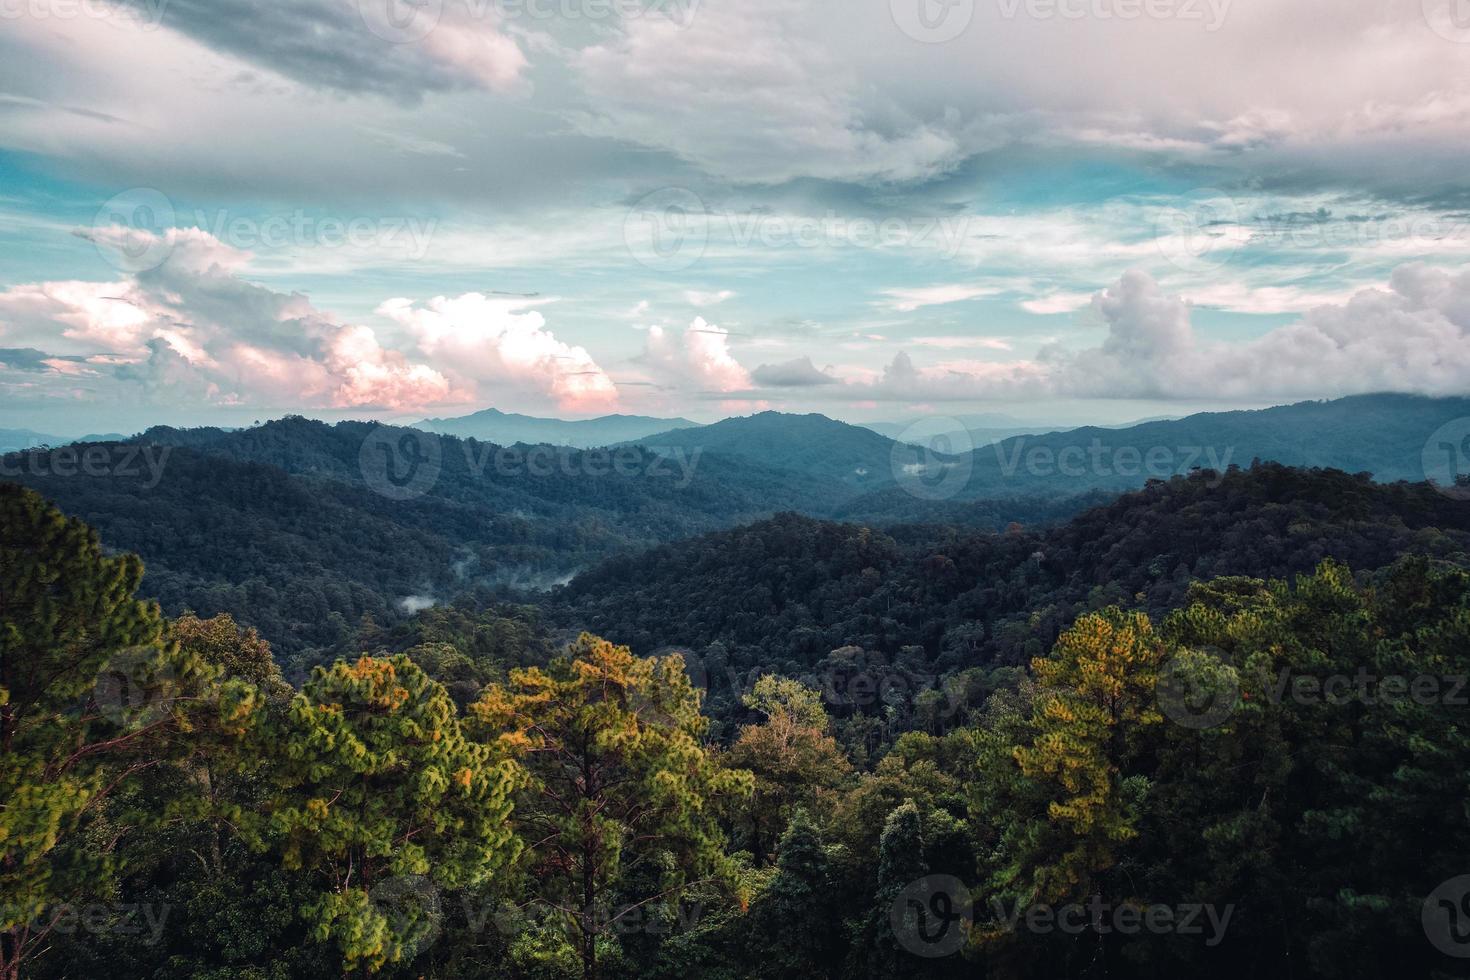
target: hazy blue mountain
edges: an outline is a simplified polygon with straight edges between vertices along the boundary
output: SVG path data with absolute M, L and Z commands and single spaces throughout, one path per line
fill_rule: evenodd
M 1026 421 L 1001 413 L 984 413 L 921 418 L 905 422 L 883 422 L 863 423 L 865 427 L 893 439 L 922 445 L 937 435 L 949 436 L 952 445 L 978 448 L 1017 436 L 1069 431 L 1077 427 L 1073 424 L 1050 421 Z M 1151 422 L 1170 420 L 1176 416 L 1157 416 L 1099 428 L 1122 429 Z
M 683 449 L 741 456 L 768 466 L 841 481 L 849 486 L 872 488 L 894 483 L 896 451 L 900 466 L 913 462 L 914 450 L 868 428 L 839 421 L 817 414 L 800 415 L 768 411 L 750 416 L 730 418 L 710 425 L 659 433 L 637 441 L 652 448 L 678 447 Z
M 1129 489 L 1188 470 L 1248 466 L 1254 458 L 1295 466 L 1336 468 L 1351 473 L 1367 472 L 1380 482 L 1433 479 L 1450 484 L 1470 457 L 1470 397 L 1439 398 L 1394 394 L 1372 394 L 1253 410 L 1196 414 L 1182 419 L 1148 422 L 1121 429 L 1089 427 L 1040 435 L 1021 435 L 975 450 L 970 456 L 970 472 L 959 495 L 972 499 L 1035 492 L 1072 494 L 1094 489 Z M 931 467 L 930 480 L 949 474 L 948 463 Z M 1456 443 L 1455 458 L 1442 445 L 1447 439 Z
M 1205 413 L 1120 427 L 1094 426 L 1036 433 L 1006 433 L 989 445 L 974 431 L 963 437 L 946 429 L 942 417 L 910 433 L 920 444 L 899 443 L 867 427 L 846 424 L 821 416 L 768 412 L 648 437 L 641 444 L 737 455 L 770 466 L 843 482 L 866 493 L 842 509 L 852 515 L 906 515 L 942 519 L 936 507 L 915 507 L 915 501 L 949 503 L 1037 494 L 1063 498 L 1097 490 L 1122 491 L 1195 469 L 1223 469 L 1261 459 L 1296 466 L 1337 468 L 1351 473 L 1367 472 L 1380 481 L 1435 479 L 1453 483 L 1452 464 L 1470 471 L 1470 399 L 1377 394 L 1251 410 Z M 1440 444 L 1450 437 L 1436 432 L 1459 419 L 1465 429 L 1448 434 L 1464 442 L 1451 459 Z M 1425 473 L 1426 446 L 1431 454 L 1431 472 Z M 965 453 L 966 437 L 975 448 Z
M 64 438 L 27 429 L 0 429 L 0 452 L 11 452 L 38 447 L 43 445 L 54 446 L 63 444 L 69 441 Z
M 662 418 L 627 415 L 612 415 L 586 420 L 567 420 L 512 414 L 491 408 L 465 416 L 452 418 L 430 418 L 417 423 L 415 427 L 442 434 L 476 439 L 501 445 L 513 445 L 517 443 L 563 445 L 584 448 L 601 447 L 636 441 L 656 433 L 695 426 L 695 422 L 682 418 Z

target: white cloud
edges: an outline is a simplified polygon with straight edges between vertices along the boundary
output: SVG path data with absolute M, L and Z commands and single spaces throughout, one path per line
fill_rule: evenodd
M 749 389 L 753 382 L 748 371 L 729 353 L 729 332 L 698 317 L 678 336 L 657 325 L 650 327 L 645 338 L 645 347 L 639 361 L 668 383 L 701 391 L 727 393 Z
M 996 294 L 998 289 L 987 287 L 959 284 L 947 284 L 937 286 L 914 288 L 896 288 L 884 290 L 884 295 L 888 297 L 884 304 L 897 312 L 911 312 L 927 306 L 948 304 Z
M 616 388 L 585 348 L 562 343 L 547 328 L 542 313 L 528 308 L 546 300 L 486 296 L 479 293 L 468 293 L 458 297 L 437 297 L 418 307 L 405 297 L 387 300 L 377 312 L 407 328 L 422 353 L 452 376 L 465 377 L 492 401 L 507 388 L 522 394 L 528 390 L 549 395 L 559 409 L 579 413 L 614 407 L 618 398 Z
M 170 254 L 159 267 L 107 283 L 63 282 L 24 284 L 0 291 L 0 337 L 57 354 L 108 352 L 117 358 L 106 363 L 119 381 L 140 384 L 155 401 L 240 405 L 254 404 L 403 410 L 485 400 L 546 406 L 568 411 L 600 409 L 616 404 L 616 389 L 585 349 L 558 342 L 527 299 L 501 299 L 473 293 L 453 298 L 438 297 L 421 306 L 402 298 L 384 302 L 381 313 L 406 332 L 406 344 L 385 343 L 370 326 L 339 322 L 298 293 L 278 292 L 242 279 L 251 257 L 196 230 L 169 232 Z M 150 244 L 134 230 L 131 244 Z M 106 240 L 122 233 L 106 230 L 98 235 Z
M 699 307 L 718 305 L 735 296 L 735 292 L 728 290 L 709 291 L 691 290 L 686 290 L 683 295 L 687 302 L 694 306 Z

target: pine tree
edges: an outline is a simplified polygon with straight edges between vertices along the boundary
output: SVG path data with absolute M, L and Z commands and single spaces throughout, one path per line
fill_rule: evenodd
M 116 871 L 110 844 L 82 838 L 89 823 L 97 820 L 108 797 L 143 772 L 176 757 L 209 748 L 201 729 L 235 738 L 251 725 L 259 707 L 258 693 L 245 684 L 217 685 L 219 671 L 164 638 L 164 621 L 156 605 L 134 599 L 144 568 L 136 555 L 104 556 L 96 533 L 79 520 L 67 518 L 32 491 L 0 484 L 0 978 L 11 980 L 51 932 L 68 903 L 105 892 Z
M 444 890 L 482 887 L 511 865 L 520 847 L 510 825 L 512 788 L 519 777 L 517 767 L 488 746 L 467 740 L 447 692 L 404 655 L 318 667 L 272 735 L 280 746 L 271 774 L 280 789 L 267 806 L 268 819 L 261 838 L 280 853 L 285 868 L 308 870 L 319 884 L 318 897 L 303 909 L 321 941 L 335 941 L 345 969 L 371 973 L 410 961 L 431 943 L 439 928 L 440 898 Z
M 625 648 L 584 633 L 563 658 L 544 670 L 533 668 L 512 671 L 508 684 L 491 686 L 473 707 L 487 735 L 524 761 L 533 780 L 516 812 L 517 829 L 528 842 L 539 900 L 571 922 L 585 979 L 598 976 L 598 942 L 626 916 L 655 901 L 670 901 L 694 883 L 731 879 L 735 870 L 723 851 L 724 838 L 714 819 L 714 807 L 721 797 L 749 792 L 751 775 L 717 765 L 700 743 L 706 725 L 680 656 L 640 659 Z M 621 884 L 657 881 L 641 894 L 619 893 Z M 619 907 L 606 907 L 616 894 Z
M 778 846 L 775 877 L 750 908 L 749 947 L 760 950 L 760 974 L 773 980 L 800 980 L 832 976 L 842 961 L 841 933 L 834 926 L 841 917 L 834 901 L 831 866 L 818 828 L 803 809 L 797 809 Z
M 1049 839 L 1056 851 L 1031 856 L 1033 899 L 1051 903 L 1087 892 L 1094 874 L 1115 864 L 1118 846 L 1136 836 L 1136 801 L 1147 787 L 1123 772 L 1130 752 L 1144 731 L 1163 722 L 1153 696 L 1163 649 L 1146 615 L 1110 609 L 1083 617 L 1062 634 L 1050 656 L 1034 660 L 1032 666 L 1040 691 L 1033 705 L 1032 724 L 1036 734 L 1030 745 L 1015 747 L 1014 757 L 1025 777 L 1046 786 L 1049 796 L 1044 828 L 1037 828 L 1031 840 Z

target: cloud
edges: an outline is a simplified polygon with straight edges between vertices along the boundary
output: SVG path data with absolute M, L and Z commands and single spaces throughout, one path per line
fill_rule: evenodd
M 753 381 L 748 371 L 735 360 L 729 349 L 729 333 L 722 328 L 708 323 L 701 317 L 697 317 L 677 336 L 657 325 L 650 327 L 645 338 L 645 348 L 638 361 L 668 383 L 685 387 L 693 386 L 698 391 L 728 393 L 749 389 Z
M 162 24 L 209 46 L 312 87 L 355 93 L 368 93 L 402 101 L 418 101 L 424 94 L 475 86 L 501 91 L 515 86 L 528 62 L 516 42 L 501 31 L 495 3 L 476 6 L 438 0 L 416 5 L 397 5 L 391 0 L 295 0 L 264 4 L 243 0 L 162 0 Z M 159 6 L 160 0 L 133 0 L 128 4 L 145 16 Z M 402 42 L 386 17 L 396 15 L 404 31 Z
M 762 387 L 805 387 L 826 385 L 839 383 L 839 379 L 815 367 L 810 358 L 805 356 L 781 363 L 758 366 L 751 374 L 753 381 Z
M 406 327 L 425 356 L 452 375 L 474 381 L 493 401 L 499 389 L 525 393 L 528 389 L 550 396 L 559 410 L 578 413 L 616 407 L 617 388 L 584 348 L 560 342 L 546 327 L 544 315 L 530 307 L 546 300 L 526 297 L 493 297 L 476 292 L 454 297 L 437 297 L 420 306 L 405 298 L 388 299 L 377 312 Z
M 0 348 L 0 367 L 12 370 L 39 373 L 53 371 L 59 373 L 82 373 L 87 370 L 82 363 L 86 358 L 79 356 L 54 356 L 35 348 Z
M 558 342 L 528 298 L 492 298 L 478 293 L 435 298 L 420 306 L 405 297 L 386 301 L 379 312 L 407 333 L 402 344 L 385 343 L 370 326 L 341 322 L 299 293 L 282 293 L 242 279 L 252 257 L 197 230 L 176 230 L 150 241 L 145 232 L 106 230 L 97 237 L 151 248 L 167 241 L 171 249 L 161 266 L 111 283 L 64 282 L 25 284 L 0 291 L 0 336 L 25 339 L 41 347 L 104 350 L 116 360 L 89 358 L 89 363 L 160 402 L 407 410 L 490 399 L 575 411 L 614 406 L 617 390 L 584 349 Z M 76 373 L 54 354 L 44 362 L 55 371 Z
M 802 177 L 850 181 L 916 181 L 950 171 L 963 157 L 959 143 L 942 120 L 910 117 L 889 105 L 879 120 L 864 103 L 871 88 L 850 69 L 851 61 L 831 46 L 830 18 L 840 13 L 770 0 L 747 0 L 741 3 L 701 4 L 687 27 L 671 17 L 647 16 L 629 20 L 613 39 L 581 49 L 572 56 L 571 65 L 589 104 L 577 117 L 584 131 L 661 148 L 717 176 L 744 183 L 777 183 Z
M 1132 271 L 1092 298 L 1090 310 L 1108 330 L 1099 346 L 1078 350 L 1049 344 L 1030 361 L 949 363 L 920 369 L 905 352 L 898 354 L 876 379 L 849 384 L 845 390 L 864 397 L 904 401 L 1042 397 L 1189 400 L 1207 392 L 1213 398 L 1261 401 L 1307 397 L 1330 397 L 1384 391 L 1445 395 L 1470 391 L 1470 270 L 1451 272 L 1420 263 L 1396 268 L 1385 288 L 1361 289 L 1345 302 L 1317 305 L 1295 321 L 1247 341 L 1223 342 L 1205 340 L 1192 322 L 1192 303 L 1165 290 L 1145 272 Z
M 916 288 L 898 288 L 883 290 L 884 295 L 888 297 L 885 305 L 898 312 L 912 312 L 923 307 L 953 303 L 995 294 L 1000 290 L 993 288 L 955 284 Z
M 686 290 L 683 295 L 687 302 L 698 307 L 717 305 L 735 296 L 735 292 L 728 290 L 710 291 Z

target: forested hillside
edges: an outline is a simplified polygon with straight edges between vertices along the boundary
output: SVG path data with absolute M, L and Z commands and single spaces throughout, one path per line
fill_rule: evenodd
M 531 446 L 514 450 L 442 436 L 421 445 L 412 430 L 384 429 L 363 423 L 327 424 L 291 417 L 246 430 L 155 428 L 131 441 L 93 447 L 105 462 L 91 470 L 80 463 L 88 446 L 13 454 L 0 459 L 4 471 L 100 529 L 111 547 L 141 554 L 149 565 L 142 591 L 174 615 L 188 608 L 206 616 L 223 611 L 250 620 L 279 650 L 294 655 L 309 647 L 332 647 L 352 639 L 364 614 L 385 626 L 414 608 L 481 588 L 545 589 L 604 558 L 791 510 L 829 516 L 855 495 L 838 482 L 706 452 L 672 461 L 635 446 L 605 452 L 562 450 L 533 459 Z M 433 474 L 400 492 L 362 455 L 382 435 L 410 439 L 407 453 L 433 451 L 434 468 L 403 471 Z M 992 527 L 1071 516 L 1084 502 L 1009 500 L 965 508 L 964 518 Z M 920 512 L 903 508 L 927 504 L 901 493 L 891 503 L 899 516 Z
M 913 674 L 895 706 L 910 716 L 921 677 L 933 684 L 968 667 L 1016 666 L 1043 652 L 1076 616 L 1116 603 L 1159 613 L 1182 604 L 1192 581 L 1230 575 L 1289 577 L 1333 557 L 1366 574 L 1411 551 L 1458 563 L 1470 560 L 1470 508 L 1422 484 L 1379 485 L 1362 476 L 1263 464 L 1222 474 L 1202 473 L 1154 484 L 1054 527 L 989 533 L 948 526 L 897 526 L 885 531 L 789 515 L 612 561 L 579 576 L 555 597 L 552 609 L 565 624 L 597 632 L 644 653 L 671 646 L 700 655 L 708 671 L 716 710 L 739 700 L 730 680 L 768 669 L 799 677 L 832 669 L 833 650 L 881 665 L 877 672 Z M 863 714 L 881 714 L 885 706 L 874 701 Z
M 1378 486 L 1343 473 L 1268 467 L 1153 486 L 1051 531 L 980 535 L 933 527 L 877 531 L 790 516 L 660 549 L 577 580 L 550 616 L 599 616 L 643 645 L 680 631 L 707 641 L 704 660 L 671 648 L 651 657 L 590 634 L 558 635 L 535 609 L 462 600 L 386 629 L 362 628 L 357 650 L 289 684 L 249 620 L 166 616 L 134 596 L 145 570 L 135 556 L 108 554 L 94 532 L 13 483 L 0 485 L 0 976 L 11 978 L 133 977 L 307 980 L 324 976 L 498 980 L 726 977 L 730 980 L 1219 978 L 1290 973 L 1305 980 L 1457 977 L 1454 921 L 1463 856 L 1470 595 L 1464 505 L 1423 486 Z M 734 703 L 706 703 L 705 678 L 720 646 L 754 664 Z M 1211 577 L 1253 565 L 1301 575 Z M 1354 555 L 1355 570 L 1322 555 Z

